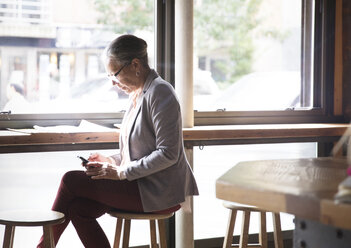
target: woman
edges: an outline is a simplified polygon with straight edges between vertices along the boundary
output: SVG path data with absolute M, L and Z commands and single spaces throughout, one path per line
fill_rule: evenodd
M 138 212 L 160 212 L 164 213 L 177 211 L 188 196 L 199 194 L 192 171 L 186 159 L 183 145 L 181 116 L 179 103 L 171 85 L 165 81 L 153 70 L 148 66 L 147 45 L 145 41 L 132 35 L 123 35 L 111 42 L 105 51 L 105 64 L 107 72 L 113 83 L 125 92 L 130 95 L 131 104 L 123 119 L 120 135 L 120 150 L 118 154 L 108 157 L 95 153 L 90 156 L 86 165 L 86 171 L 71 171 L 65 174 L 62 180 L 52 209 L 64 213 L 67 219 L 64 223 L 53 227 L 55 244 L 70 221 L 71 221 L 85 247 L 111 247 L 96 219 L 112 209 L 117 209 Z M 41 242 L 38 247 L 43 247 Z

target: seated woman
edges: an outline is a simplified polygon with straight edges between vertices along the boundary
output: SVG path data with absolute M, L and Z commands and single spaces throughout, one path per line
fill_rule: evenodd
M 53 227 L 55 245 L 70 221 L 71 221 L 85 247 L 110 247 L 107 237 L 98 223 L 96 219 L 112 209 L 140 212 L 159 212 L 166 213 L 178 210 L 188 196 L 199 195 L 195 179 L 184 152 L 180 106 L 173 87 L 148 66 L 147 45 L 145 41 L 133 35 L 123 35 L 112 41 L 105 51 L 105 66 L 112 83 L 130 95 L 130 106 L 124 115 L 120 135 L 120 148 L 119 153 L 108 157 L 98 153 L 92 154 L 85 165 L 86 171 L 69 171 L 63 177 L 52 209 L 64 213 L 66 217 L 65 223 Z M 41 239 L 38 247 L 44 247 Z

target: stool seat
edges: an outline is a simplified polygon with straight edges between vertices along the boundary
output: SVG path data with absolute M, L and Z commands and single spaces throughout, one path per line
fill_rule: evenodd
M 117 221 L 115 235 L 114 244 L 113 248 L 119 248 L 120 244 L 121 234 L 123 227 L 123 241 L 122 248 L 129 248 L 129 242 L 130 232 L 131 220 L 149 220 L 150 224 L 150 238 L 151 248 L 156 248 L 158 247 L 156 239 L 156 222 L 157 220 L 159 235 L 159 240 L 160 248 L 167 248 L 166 235 L 165 224 L 165 220 L 173 216 L 174 212 L 162 214 L 152 213 L 138 213 L 115 210 L 108 213 L 111 217 L 117 217 Z
M 110 211 L 108 214 L 113 217 L 127 219 L 138 219 L 151 220 L 166 219 L 171 217 L 175 214 L 173 213 L 174 212 L 165 214 L 149 213 L 137 213 L 133 212 L 115 211 Z
M 229 209 L 234 209 L 238 210 L 245 211 L 245 210 L 254 212 L 265 211 L 261 209 L 260 209 L 255 206 L 242 204 L 232 202 L 224 201 L 222 202 L 223 206 Z
M 246 205 L 230 202 L 223 202 L 223 206 L 231 210 L 230 212 L 226 234 L 224 238 L 223 248 L 237 247 L 242 248 L 252 247 L 263 248 L 267 248 L 268 246 L 267 242 L 266 219 L 266 211 L 258 208 L 254 206 Z M 251 244 L 248 244 L 250 217 L 251 212 L 259 212 L 259 243 L 255 245 Z M 274 248 L 283 248 L 283 243 L 281 231 L 280 217 L 280 213 L 272 213 L 274 230 Z M 238 245 L 233 245 L 232 240 L 235 223 L 237 211 L 243 211 L 242 228 L 239 243 Z
M 59 224 L 63 222 L 65 218 L 64 219 L 64 214 L 54 211 L 32 210 L 14 210 L 10 211 L 0 211 L 0 224 L 6 225 L 23 226 L 37 226 L 50 225 Z
M 35 226 L 43 226 L 44 238 L 44 247 L 54 247 L 54 243 L 52 235 L 51 226 L 64 222 L 65 218 L 64 214 L 55 211 L 47 210 L 12 210 L 10 211 L 0 211 L 0 224 L 5 225 L 5 234 L 3 243 L 3 247 L 8 248 L 12 248 L 13 244 L 15 229 L 16 226 L 28 226 L 26 227 Z

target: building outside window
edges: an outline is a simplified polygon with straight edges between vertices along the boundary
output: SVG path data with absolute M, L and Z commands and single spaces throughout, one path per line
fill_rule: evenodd
M 205 111 L 215 111 L 219 109 L 231 111 L 283 110 L 302 107 L 300 103 L 301 87 L 305 86 L 301 80 L 301 61 L 302 5 L 301 1 L 275 0 L 225 1 L 225 2 L 198 0 L 195 4 L 194 31 L 197 66 L 195 73 L 195 81 L 202 75 L 203 85 L 194 85 L 198 87 L 209 88 L 207 96 L 195 96 L 194 109 Z
M 112 86 L 107 78 L 105 69 L 100 58 L 102 52 L 108 43 L 119 35 L 126 32 L 138 35 L 145 39 L 149 46 L 150 64 L 153 65 L 154 44 L 153 1 L 119 1 L 118 7 L 109 10 L 105 7 L 110 5 L 110 1 L 103 1 L 95 2 L 91 0 L 66 1 L 56 0 L 16 1 L 10 4 L 5 0 L 0 2 L 0 40 L 1 60 L 0 107 L 1 111 L 9 111 L 13 114 L 93 113 L 100 112 L 117 112 L 123 110 L 127 97 L 120 91 Z M 10 98 L 8 91 L 8 84 L 13 84 L 22 89 L 21 96 L 26 101 L 16 101 Z M 130 16 L 142 12 L 146 13 L 145 18 L 137 23 Z M 141 6 L 139 10 L 128 11 L 137 3 Z M 13 104 L 5 104 L 11 100 Z M 106 15 L 110 18 L 105 21 Z M 69 4 L 72 8 L 66 8 Z M 22 106 L 25 102 L 26 106 Z
M 12 4 L 2 4 L 0 10 L 0 47 L 2 51 L 0 109 L 14 113 L 57 113 L 116 112 L 123 110 L 126 96 L 111 86 L 105 76 L 105 71 L 99 58 L 103 48 L 114 38 L 127 29 L 119 26 L 133 22 L 130 26 L 132 31 L 147 40 L 149 44 L 149 54 L 153 64 L 154 50 L 153 14 L 147 15 L 144 19 L 136 20 L 119 15 L 126 20 L 118 20 L 115 16 L 125 8 L 134 6 L 126 4 L 114 9 L 115 15 L 111 11 L 101 10 L 108 2 L 97 4 L 90 0 L 79 0 L 74 3 L 80 10 L 78 15 L 74 8 L 66 9 L 67 1 L 50 0 L 16 1 Z M 301 105 L 302 89 L 313 86 L 304 82 L 301 73 L 302 2 L 298 1 L 274 0 L 227 1 L 227 5 L 214 1 L 195 0 L 194 5 L 195 38 L 194 109 L 200 111 L 214 111 L 218 110 L 237 111 L 264 110 L 283 110 L 303 107 L 312 108 L 311 104 Z M 22 88 L 29 107 L 17 109 L 4 109 L 6 103 L 9 99 L 6 95 L 7 84 L 12 82 Z M 107 89 L 109 97 L 105 98 L 103 94 L 94 90 L 94 84 L 99 88 Z M 87 98 L 93 99 L 96 104 L 88 104 Z M 140 5 L 148 8 L 152 1 Z M 140 13 L 134 10 L 133 15 Z M 115 18 L 108 20 L 106 16 Z

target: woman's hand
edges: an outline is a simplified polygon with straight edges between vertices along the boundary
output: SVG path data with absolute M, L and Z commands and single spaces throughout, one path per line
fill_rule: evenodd
M 92 179 L 105 179 L 120 180 L 119 174 L 116 167 L 108 163 L 104 162 L 88 162 L 86 168 L 87 168 L 86 173 L 89 177 L 90 175 Z
M 88 160 L 94 162 L 110 162 L 109 158 L 105 156 L 100 154 L 101 153 L 93 153 L 89 156 Z

